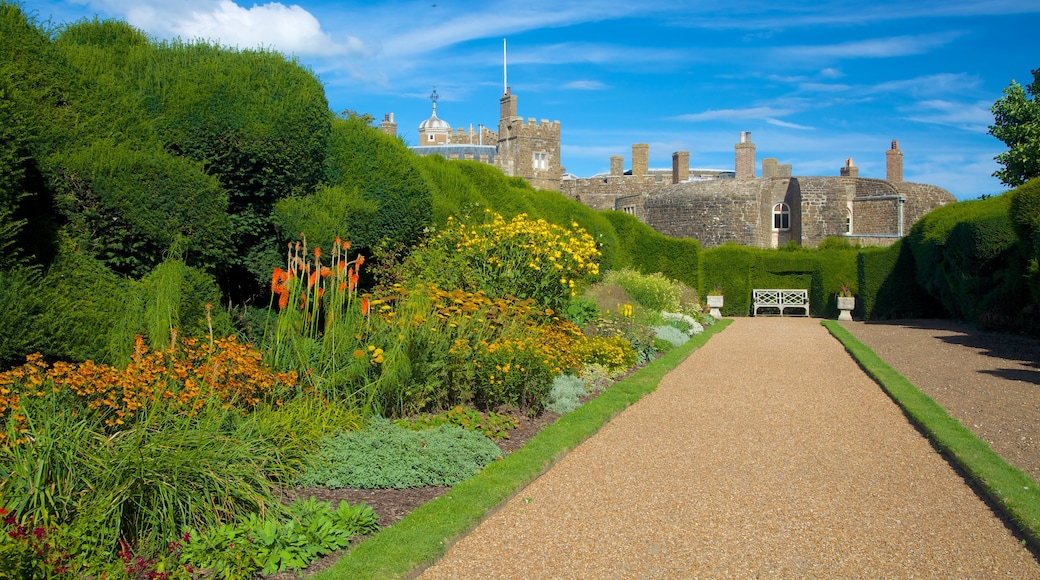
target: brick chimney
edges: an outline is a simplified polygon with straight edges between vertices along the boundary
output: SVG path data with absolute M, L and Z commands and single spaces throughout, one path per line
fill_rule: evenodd
M 777 158 L 767 158 L 762 160 L 762 177 L 766 178 L 779 177 L 779 166 Z
M 899 148 L 897 140 L 892 140 L 890 150 L 886 151 L 886 179 L 891 182 L 903 182 L 903 155 Z
M 622 176 L 624 173 L 624 165 L 623 156 L 619 155 L 612 155 L 610 158 L 610 176 Z
M 678 151 L 672 154 L 672 184 L 684 182 L 689 179 L 689 151 Z
M 740 132 L 740 142 L 735 145 L 735 177 L 738 179 L 755 179 L 755 154 L 756 150 L 755 146 L 751 141 L 751 135 L 750 131 Z
M 845 177 L 858 177 L 858 167 L 854 166 L 853 158 L 847 158 L 846 161 L 845 166 L 840 169 L 840 176 Z
M 648 174 L 648 156 L 649 144 L 632 144 L 632 173 L 633 177 L 640 178 Z

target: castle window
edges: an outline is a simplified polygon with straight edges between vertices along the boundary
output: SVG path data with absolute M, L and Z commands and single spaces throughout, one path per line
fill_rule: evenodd
M 432 133 L 430 134 L 428 134 L 428 141 L 434 141 L 435 137 Z
M 548 155 L 544 152 L 534 152 L 533 165 L 534 169 L 539 170 L 548 170 Z
M 846 208 L 845 227 L 845 234 L 853 234 L 853 217 L 851 208 Z
M 636 207 L 637 206 L 633 205 L 622 206 L 622 211 L 625 213 L 632 214 L 630 215 L 635 215 L 636 211 Z
M 778 203 L 773 208 L 773 230 L 786 231 L 790 229 L 790 207 L 785 203 Z

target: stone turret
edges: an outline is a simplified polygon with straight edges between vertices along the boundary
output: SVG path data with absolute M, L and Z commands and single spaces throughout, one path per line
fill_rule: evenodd
M 751 133 L 747 131 L 740 133 L 740 142 L 735 145 L 735 175 L 736 179 L 755 179 L 755 156 L 756 150 L 755 146 L 751 141 Z
M 380 130 L 384 133 L 392 137 L 396 137 L 397 131 L 397 125 L 394 121 L 394 112 L 384 114 L 384 119 L 380 125 Z
M 895 183 L 903 181 L 903 155 L 899 148 L 897 140 L 892 140 L 890 149 L 886 153 L 886 176 L 887 181 Z

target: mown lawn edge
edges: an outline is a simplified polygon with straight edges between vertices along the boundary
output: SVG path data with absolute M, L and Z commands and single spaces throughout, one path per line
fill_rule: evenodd
M 898 373 L 836 321 L 825 319 L 822 323 L 860 365 L 904 411 L 907 415 L 941 452 L 963 471 L 971 484 L 989 499 L 1018 530 L 1034 549 L 1040 549 L 1040 488 L 1029 475 L 1012 466 L 931 398 Z
M 485 516 L 547 470 L 569 451 L 599 430 L 607 421 L 657 387 L 662 377 L 732 321 L 724 319 L 608 389 L 576 410 L 563 416 L 531 439 L 520 449 L 490 465 L 473 477 L 457 485 L 448 492 L 416 509 L 403 519 L 362 542 L 348 552 L 332 567 L 313 576 L 314 580 L 401 578 L 429 565 L 442 555 L 453 541 L 475 528 Z

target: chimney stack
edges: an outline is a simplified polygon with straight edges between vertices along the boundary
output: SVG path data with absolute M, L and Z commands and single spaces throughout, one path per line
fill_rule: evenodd
M 672 154 L 672 184 L 688 181 L 689 177 L 689 151 L 678 151 Z
M 381 122 L 380 127 L 381 131 L 392 137 L 396 137 L 397 125 L 394 121 L 394 112 L 384 114 L 384 120 Z
M 640 179 L 648 173 L 648 154 L 649 144 L 632 144 L 632 176 Z
M 610 175 L 619 177 L 623 176 L 624 172 L 623 165 L 623 156 L 619 155 L 612 155 L 610 158 Z
M 735 171 L 737 179 L 755 179 L 755 154 L 756 150 L 755 146 L 751 141 L 751 134 L 748 130 L 740 133 L 740 141 L 735 147 Z
M 846 161 L 845 166 L 840 169 L 840 176 L 845 177 L 858 177 L 858 167 L 854 166 L 853 158 L 847 158 Z
M 897 140 L 892 140 L 890 149 L 886 153 L 886 179 L 891 182 L 903 182 L 903 155 L 899 148 Z

